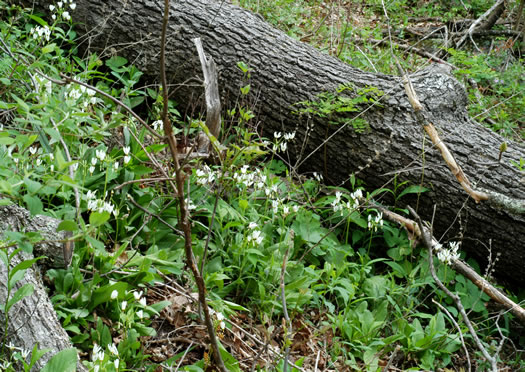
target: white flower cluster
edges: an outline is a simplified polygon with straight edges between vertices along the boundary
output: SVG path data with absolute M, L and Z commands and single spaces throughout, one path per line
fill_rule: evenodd
M 31 29 L 30 33 L 33 37 L 35 39 L 42 38 L 47 41 L 51 40 L 50 39 L 51 33 L 51 29 L 46 25 L 44 26 L 37 26 Z
M 233 178 L 239 188 L 244 188 L 253 187 L 257 190 L 261 190 L 266 188 L 267 177 L 262 173 L 261 169 L 257 168 L 252 171 L 250 170 L 248 165 L 244 165 L 238 171 L 233 174 Z
M 377 216 L 374 219 L 370 213 L 368 216 L 368 228 L 369 230 L 373 230 L 375 232 L 377 231 L 378 227 L 381 228 L 383 227 L 383 216 L 382 212 L 379 212 Z
M 341 201 L 342 193 L 338 191 L 336 192 L 335 197 L 331 204 L 333 211 L 336 212 L 341 211 L 345 209 L 350 211 L 355 210 L 359 207 L 360 203 L 359 199 L 363 197 L 362 191 L 359 189 L 354 192 L 350 194 L 350 197 L 348 201 L 344 202 Z
M 99 100 L 95 97 L 96 91 L 81 85 L 68 84 L 68 91 L 66 94 L 66 100 L 69 99 L 71 104 L 76 104 L 78 99 L 82 97 L 84 98 L 82 103 L 84 108 L 91 104 L 92 105 L 96 104 Z
M 101 199 L 97 199 L 96 192 L 89 190 L 84 198 L 87 202 L 87 208 L 91 211 L 95 211 L 100 213 L 107 212 L 116 216 L 118 215 L 118 209 L 115 208 L 114 205 Z
M 448 249 L 443 247 L 439 242 L 432 248 L 436 251 L 438 259 L 445 264 L 450 265 L 453 261 L 458 260 L 460 256 L 458 252 L 460 242 L 450 242 Z
M 158 132 L 163 128 L 163 121 L 161 120 L 157 120 L 152 123 L 152 125 L 153 129 Z
M 261 244 L 263 240 L 263 236 L 261 231 L 257 229 L 258 226 L 256 222 L 251 222 L 248 227 L 251 230 L 247 237 L 247 239 L 248 243 L 252 243 L 257 246 Z
M 196 169 L 195 173 L 197 180 L 196 179 L 197 184 L 202 185 L 211 185 L 215 182 L 216 178 L 216 175 L 214 171 L 208 165 L 204 165 L 201 169 Z
M 99 361 L 104 361 L 105 357 L 105 353 L 103 349 L 99 345 L 95 343 L 93 348 L 92 355 L 92 359 L 93 363 L 97 363 Z M 106 345 L 111 354 L 111 357 L 116 357 L 113 362 L 114 367 L 118 372 L 120 361 L 118 358 L 119 354 L 118 349 L 114 343 Z M 96 364 L 93 369 L 94 372 L 100 372 L 101 368 L 100 364 Z
M 288 142 L 291 142 L 295 137 L 296 132 L 294 131 L 295 132 L 281 134 L 283 133 L 279 132 L 274 132 L 274 138 L 276 139 L 276 143 L 274 143 L 272 148 L 274 152 L 277 151 L 285 152 L 287 150 L 287 146 Z M 282 140 L 279 139 L 282 137 Z
M 13 343 L 9 342 L 5 346 L 9 349 L 11 353 L 15 352 L 19 352 L 23 360 L 27 361 L 28 356 L 30 355 L 30 351 L 25 349 L 24 348 L 15 346 Z M 0 361 L 0 369 L 1 371 L 8 370 L 12 367 L 12 363 L 8 361 Z
M 225 324 L 224 319 L 225 319 L 224 315 L 220 312 L 216 312 L 214 309 L 210 308 L 209 307 L 209 311 L 212 316 L 214 316 L 219 323 L 219 325 L 221 329 L 225 329 Z

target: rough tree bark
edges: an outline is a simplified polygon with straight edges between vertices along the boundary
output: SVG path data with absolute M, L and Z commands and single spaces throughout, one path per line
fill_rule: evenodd
M 13 305 L 8 314 L 7 333 L 7 341 L 17 347 L 31 351 L 36 344 L 40 350 L 45 349 L 50 349 L 37 363 L 34 370 L 40 370 L 48 361 L 51 357 L 60 351 L 72 347 L 69 337 L 58 320 L 55 312 L 42 281 L 39 267 L 33 266 L 28 269 L 22 279 L 17 283 L 12 291 L 11 296 L 17 289 L 26 284 L 32 284 L 34 288 L 34 293 Z M 65 237 L 65 233 L 57 233 L 56 229 L 60 221 L 46 216 L 36 216 L 32 218 L 27 210 L 13 205 L 0 207 L 0 237 L 7 231 L 38 231 L 46 241 L 33 247 L 35 256 L 45 255 L 49 258 L 43 262 L 44 266 L 63 266 L 63 243 L 61 242 Z M 0 303 L 4 305 L 7 301 L 7 277 L 8 273 L 4 264 L 0 262 Z M 21 252 L 13 257 L 10 267 L 14 267 L 22 261 L 33 258 L 32 254 Z M 0 340 L 4 337 L 5 314 L 0 311 Z M 78 371 L 88 371 L 80 362 L 76 365 Z
M 434 222 L 436 236 L 454 237 L 462 240 L 462 247 L 483 263 L 500 255 L 495 265 L 496 275 L 515 284 L 525 284 L 525 277 L 521 273 L 525 258 L 525 217 L 504 211 L 485 202 L 477 204 L 468 198 L 416 122 L 399 77 L 363 72 L 294 39 L 271 27 L 258 16 L 225 2 L 210 0 L 179 0 L 172 3 L 167 53 L 169 80 L 176 85 L 175 97 L 182 106 L 190 107 L 203 93 L 202 84 L 188 79 L 202 76 L 201 67 L 192 40 L 198 36 L 202 39 L 205 50 L 217 63 L 224 108 L 232 107 L 239 95 L 239 87 L 247 83 L 236 63 L 243 61 L 252 69 L 250 83 L 257 99 L 253 107 L 258 116 L 261 131 L 270 137 L 274 131 L 297 131 L 297 146 L 291 151 L 292 159 L 300 161 L 302 171 L 321 171 L 328 180 L 337 183 L 347 180 L 351 173 L 356 172 L 370 190 L 386 185 L 392 189 L 394 175 L 398 183 L 405 180 L 431 188 L 417 201 L 409 200 L 423 218 L 431 220 L 433 205 L 438 206 Z M 469 178 L 475 185 L 519 199 L 523 197 L 525 178 L 511 163 L 525 157 L 525 147 L 512 143 L 498 166 L 485 165 L 498 160 L 500 145 L 505 139 L 476 123 L 468 117 L 465 107 L 467 99 L 463 86 L 440 66 L 432 65 L 410 76 L 421 102 L 432 115 L 432 121 Z M 162 2 L 149 0 L 122 1 L 114 0 L 77 0 L 73 18 L 81 24 L 77 27 L 83 47 L 103 55 L 116 53 L 126 57 L 152 79 L 158 77 L 161 12 Z M 385 92 L 379 104 L 363 108 L 361 115 L 369 125 L 364 132 L 355 131 L 351 124 L 330 125 L 326 120 L 294 114 L 298 101 L 313 100 L 321 92 L 334 92 L 340 85 L 350 83 L 362 88 L 373 86 Z M 313 123 L 313 130 L 307 135 L 307 127 Z M 46 6 L 50 1 L 34 0 Z M 356 113 L 341 118 L 351 120 Z M 305 146 L 299 149 L 306 135 Z

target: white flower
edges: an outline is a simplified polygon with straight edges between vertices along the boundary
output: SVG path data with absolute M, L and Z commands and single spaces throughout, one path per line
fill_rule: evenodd
M 74 10 L 75 10 L 76 6 L 76 3 L 71 3 L 70 6 L 71 9 Z
M 116 171 L 117 171 L 119 167 L 119 163 L 117 162 L 115 162 L 113 166 L 115 170 Z
M 115 359 L 114 361 L 114 365 L 117 370 L 118 370 L 119 366 L 119 359 Z
M 128 146 L 124 146 L 123 149 L 123 151 L 125 155 L 129 155 L 130 149 L 130 147 Z
M 282 142 L 280 145 L 280 150 L 281 152 L 285 152 L 287 149 L 287 144 L 286 142 Z
M 283 208 L 283 215 L 286 216 L 289 214 L 289 207 L 286 205 L 284 205 Z
M 95 169 L 95 167 L 94 166 L 90 166 L 89 170 L 90 174 L 94 174 L 93 173 Z
M 102 358 L 99 359 L 102 360 L 103 358 L 104 353 L 101 349 L 99 345 L 95 343 L 93 349 L 92 355 L 92 359 L 95 363 L 98 360 L 100 355 L 102 355 Z
M 281 137 L 282 133 L 280 132 L 274 132 L 274 136 L 277 140 L 278 139 Z
M 54 5 L 49 5 L 49 10 L 52 11 L 56 8 L 55 7 Z
M 299 206 L 295 205 L 292 207 L 293 212 L 296 213 L 299 211 Z
M 253 230 L 254 229 L 259 225 L 255 222 L 250 222 L 249 226 L 248 227 L 248 228 Z
M 124 164 L 128 164 L 130 162 L 131 158 L 130 156 L 126 155 L 123 160 L 124 162 Z
M 143 310 L 138 310 L 136 313 L 139 318 L 142 319 L 144 315 Z
M 284 139 L 287 141 L 293 140 L 295 136 L 296 132 L 295 131 L 291 133 L 285 133 L 284 135 Z
M 121 304 L 121 308 L 123 312 L 126 308 L 127 306 L 127 301 L 123 301 Z
M 110 352 L 116 356 L 118 356 L 118 350 L 115 344 L 113 342 L 112 344 L 108 344 L 108 348 Z
M 64 11 L 62 15 L 65 20 L 70 20 L 71 18 L 71 17 L 68 11 Z
M 21 351 L 21 355 L 24 360 L 29 356 L 30 352 L 29 350 L 23 349 Z
M 45 85 L 45 87 L 47 94 L 51 94 L 52 92 L 52 82 L 48 80 L 47 81 L 44 85 Z
M 56 14 L 52 14 L 52 19 L 55 20 L 56 20 Z
M 143 297 L 139 299 L 139 302 L 142 306 L 146 306 L 147 305 L 147 301 L 145 297 Z
M 140 299 L 142 295 L 142 291 L 138 292 L 134 291 L 133 293 L 135 300 L 138 300 L 136 301 L 140 300 Z
M 118 296 L 118 292 L 117 290 L 113 290 L 111 294 L 111 299 L 116 299 Z
M 279 205 L 279 201 L 277 200 L 272 200 L 272 209 L 274 214 L 278 213 Z
M 163 125 L 163 124 L 162 120 L 158 120 L 152 123 L 152 125 L 154 130 L 157 131 L 161 129 Z
M 32 147 L 29 147 L 29 150 L 31 154 L 32 155 L 36 154 L 37 150 L 38 149 L 34 146 L 30 146 Z
M 63 5 L 63 2 L 61 1 L 60 0 L 57 4 L 58 8 L 61 9 Z
M 96 157 L 101 161 L 103 161 L 104 160 L 106 155 L 106 151 L 104 150 L 98 150 L 97 148 L 96 153 Z
M 100 368 L 100 366 L 99 365 L 95 365 L 93 371 L 94 372 L 99 372 Z
M 39 166 L 42 164 L 42 161 L 39 157 L 36 161 L 36 165 Z

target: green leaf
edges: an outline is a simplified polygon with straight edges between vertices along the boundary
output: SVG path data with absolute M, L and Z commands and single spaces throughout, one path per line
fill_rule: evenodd
M 56 230 L 57 232 L 64 231 L 69 231 L 73 232 L 79 230 L 79 228 L 75 221 L 71 220 L 65 220 L 60 222 Z
M 120 69 L 119 68 L 128 63 L 128 60 L 126 58 L 118 56 L 113 56 L 113 57 L 106 61 L 106 65 L 111 69 L 115 71 L 123 71 Z
M 27 194 L 25 195 L 24 195 L 23 199 L 27 206 L 32 216 L 43 213 L 43 205 L 40 199 L 37 197 Z
M 42 51 L 42 54 L 46 54 L 51 52 L 55 50 L 56 46 L 56 45 L 54 42 L 43 47 L 41 51 Z
M 38 192 L 42 187 L 42 184 L 36 181 L 30 179 L 26 177 L 25 179 L 24 177 L 24 183 L 26 186 L 27 190 L 29 193 L 34 194 Z
M 416 194 L 423 193 L 429 190 L 428 188 L 423 187 L 419 185 L 411 185 L 402 191 L 397 198 L 398 199 L 399 199 L 405 195 L 410 194 Z
M 103 224 L 109 220 L 110 214 L 105 211 L 101 213 L 99 212 L 93 212 L 90 214 L 89 221 L 92 226 L 99 226 Z
M 12 297 L 7 303 L 6 305 L 5 312 L 7 314 L 11 307 L 19 301 L 25 297 L 30 295 L 33 293 L 34 289 L 33 285 L 31 283 L 27 283 L 18 289 Z
M 40 258 L 36 258 L 25 260 L 16 265 L 14 268 L 9 271 L 8 278 L 8 288 L 11 289 L 15 284 L 23 275 L 20 278 L 16 275 L 18 271 L 19 272 L 23 273 L 37 261 L 43 257 L 38 257 Z
M 111 297 L 112 292 L 115 290 L 121 295 L 124 293 L 127 288 L 128 284 L 124 282 L 118 282 L 111 285 L 107 285 L 100 288 L 95 291 L 92 296 L 92 303 L 90 307 L 92 309 L 99 305 L 99 304 L 111 301 L 115 301 Z
M 10 137 L 8 132 L 0 132 L 0 145 L 10 145 L 14 143 L 15 142 L 14 138 Z
M 13 189 L 12 185 L 8 182 L 4 180 L 0 180 L 0 192 L 5 193 L 11 195 L 13 195 Z
M 12 205 L 13 203 L 10 199 L 2 198 L 4 199 L 0 199 L 0 206 L 3 206 Z
M 28 113 L 30 110 L 29 106 L 21 99 L 17 96 L 13 94 L 11 94 L 12 98 L 18 103 L 18 108 L 25 113 Z
M 40 372 L 54 372 L 58 371 L 65 372 L 75 372 L 77 367 L 77 352 L 76 348 L 71 348 L 62 350 L 52 357 Z

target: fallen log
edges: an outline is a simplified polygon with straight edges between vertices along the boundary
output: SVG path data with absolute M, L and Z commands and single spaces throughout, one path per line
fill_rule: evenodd
M 12 290 L 10 298 L 7 298 L 8 292 L 8 270 L 4 263 L 0 262 L 0 304 L 6 304 L 17 290 L 23 286 L 29 284 L 33 286 L 34 290 L 32 294 L 24 297 L 10 308 L 7 319 L 4 313 L 0 310 L 0 331 L 2 336 L 7 334 L 6 344 L 10 344 L 17 348 L 31 352 L 36 345 L 39 350 L 48 349 L 47 353 L 36 363 L 34 370 L 41 370 L 48 361 L 61 350 L 68 349 L 72 347 L 69 337 L 59 321 L 42 280 L 42 274 L 39 267 L 64 266 L 63 252 L 66 234 L 55 232 L 60 221 L 46 216 L 37 216 L 31 217 L 28 211 L 15 205 L 0 207 L 0 236 L 5 237 L 4 233 L 8 231 L 28 231 L 39 232 L 44 241 L 34 246 L 33 251 L 35 256 L 46 256 L 39 266 L 34 265 L 26 270 L 25 274 Z M 33 255 L 22 251 L 12 257 L 10 264 L 10 270 L 23 261 L 32 259 Z M 88 371 L 78 360 L 77 371 Z M 11 247 L 8 254 L 12 253 L 15 247 Z M 4 327 L 7 324 L 7 333 Z
M 179 0 L 172 3 L 166 56 L 169 82 L 177 85 L 174 95 L 181 107 L 190 110 L 202 101 L 204 90 L 201 83 L 188 82 L 201 80 L 202 72 L 200 62 L 193 45 L 193 39 L 200 36 L 205 50 L 217 63 L 223 108 L 233 107 L 240 94 L 239 88 L 249 82 L 257 100 L 251 109 L 256 112 L 259 130 L 269 137 L 276 131 L 297 132 L 296 143 L 290 150 L 292 166 L 302 171 L 321 171 L 326 179 L 336 184 L 347 181 L 352 172 L 364 180 L 369 191 L 384 186 L 393 189 L 394 179 L 398 183 L 405 181 L 427 187 L 429 191 L 418 197 L 418 214 L 429 220 L 435 204 L 439 211 L 434 222 L 434 232 L 441 240 L 454 238 L 462 241 L 462 248 L 483 264 L 487 264 L 487 257 L 500 257 L 495 266 L 495 276 L 516 286 L 525 284 L 521 269 L 525 263 L 525 218 L 519 209 L 509 210 L 483 202 L 476 203 L 464 192 L 442 159 L 439 150 L 434 148 L 417 122 L 399 77 L 363 72 L 296 40 L 273 28 L 254 14 L 222 1 L 206 0 Z M 507 140 L 474 122 L 466 112 L 467 97 L 463 87 L 442 65 L 434 64 L 410 76 L 413 87 L 435 127 L 466 175 L 476 188 L 498 193 L 522 204 L 525 176 L 512 164 L 525 157 L 525 146 L 511 142 L 499 163 L 500 145 Z M 159 74 L 160 30 L 162 11 L 162 2 L 146 0 L 126 1 L 76 0 L 77 7 L 71 14 L 78 24 L 80 46 L 105 57 L 115 53 L 127 58 L 136 65 L 151 79 L 157 79 Z M 306 112 L 304 102 L 317 103 L 327 92 L 337 99 L 364 95 L 373 103 L 361 102 L 343 112 L 333 112 L 327 117 Z M 249 79 L 236 65 L 242 61 L 251 68 Z M 357 119 L 364 119 L 365 127 L 354 126 Z M 46 8 L 50 1 L 34 0 Z M 403 203 L 416 202 L 415 198 L 404 198 Z M 374 94 L 365 93 L 372 86 Z

